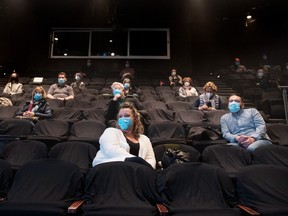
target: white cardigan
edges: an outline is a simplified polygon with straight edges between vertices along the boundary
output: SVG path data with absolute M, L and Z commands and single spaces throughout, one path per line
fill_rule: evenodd
M 128 157 L 136 157 L 129 153 L 130 147 L 123 133 L 120 129 L 114 128 L 107 128 L 101 136 L 99 140 L 100 145 L 100 149 L 97 153 L 93 161 L 93 166 L 102 163 L 116 161 L 124 161 Z M 139 152 L 138 156 L 142 158 L 148 162 L 154 169 L 156 165 L 156 161 L 154 153 L 150 139 L 146 136 L 141 134 L 139 138 Z

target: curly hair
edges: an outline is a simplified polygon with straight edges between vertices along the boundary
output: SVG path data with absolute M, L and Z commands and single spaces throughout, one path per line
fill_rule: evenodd
M 143 123 L 142 125 L 140 114 L 136 108 L 135 108 L 133 104 L 128 102 L 123 102 L 125 103 L 121 104 L 119 110 L 122 109 L 127 108 L 131 110 L 134 118 L 133 127 L 133 133 L 136 138 L 139 138 L 141 133 L 142 135 L 144 131 Z
M 183 82 L 189 82 L 191 85 L 192 79 L 191 77 L 184 77 L 183 80 Z
M 203 88 L 204 91 L 207 91 L 209 88 L 213 90 L 214 92 L 217 91 L 217 86 L 212 82 L 210 81 L 206 83 Z

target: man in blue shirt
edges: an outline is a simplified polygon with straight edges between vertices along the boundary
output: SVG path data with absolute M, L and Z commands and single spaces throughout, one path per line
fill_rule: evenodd
M 244 104 L 241 98 L 236 95 L 232 95 L 229 99 L 228 107 L 231 112 L 222 116 L 220 121 L 222 133 L 223 137 L 227 140 L 229 145 L 238 145 L 245 148 L 249 151 L 252 152 L 258 147 L 272 144 L 269 137 L 266 133 L 266 129 L 265 122 L 263 118 L 259 112 L 254 108 L 244 109 Z

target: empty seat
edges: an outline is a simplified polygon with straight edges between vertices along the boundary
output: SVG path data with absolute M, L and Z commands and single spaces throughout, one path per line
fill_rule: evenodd
M 81 172 L 86 173 L 89 171 L 92 166 L 92 162 L 95 156 L 96 156 L 97 150 L 94 146 L 88 143 L 77 141 L 69 141 L 67 142 L 63 142 L 59 143 L 52 147 L 49 153 L 49 157 L 61 160 L 68 161 L 77 165 L 81 171 Z
M 155 146 L 161 144 L 185 144 L 185 137 L 186 137 L 184 128 L 181 124 L 174 122 L 164 121 L 162 122 L 151 122 L 147 128 L 146 134 L 150 139 L 151 141 L 153 146 Z
M 152 122 L 169 121 L 173 121 L 174 119 L 174 114 L 175 112 L 171 110 L 155 109 L 147 109 L 148 117 L 147 121 L 149 125 Z
M 9 163 L 7 161 L 0 159 L 0 201 L 1 203 L 1 198 L 5 198 L 6 197 L 12 183 L 13 176 L 13 172 L 11 167 Z
M 5 119 L 13 118 L 18 110 L 20 108 L 16 106 L 0 106 L 0 121 L 1 121 Z
M 39 159 L 43 158 L 47 158 L 47 156 L 48 150 L 46 145 L 42 142 L 34 140 L 15 140 L 17 141 L 8 142 L 3 149 L 0 154 L 0 157 L 4 159 L 9 162 L 10 165 L 13 170 L 18 170 L 21 166 L 30 161 Z
M 24 139 L 31 135 L 34 127 L 34 123 L 32 123 L 32 121 L 24 119 L 20 119 L 8 118 L 10 119 L 6 119 L 0 122 L 0 136 L 2 139 L 9 138 L 15 138 Z
M 64 107 L 60 108 L 54 109 L 52 111 L 52 119 L 54 119 L 66 121 L 72 123 L 80 120 L 83 119 L 82 111 L 78 108 L 70 107 Z
M 143 106 L 147 109 L 161 109 L 166 110 L 167 108 L 165 103 L 161 101 L 154 101 L 149 100 L 142 102 Z
M 57 143 L 61 142 L 66 141 L 68 140 L 69 132 L 69 125 L 67 121 L 60 120 L 54 119 L 51 119 L 47 120 L 43 120 L 38 122 L 34 127 L 32 135 L 27 138 L 29 139 L 36 140 L 44 142 L 48 147 L 49 148 Z
M 11 188 L 8 193 L 6 201 L 0 202 L 0 215 L 30 215 L 61 216 L 67 215 L 68 207 L 75 201 L 79 200 L 83 194 L 83 176 L 79 169 L 76 165 L 65 161 L 50 159 L 42 159 L 40 160 L 32 161 L 24 165 L 17 171 Z
M 215 215 L 226 215 L 224 216 L 240 215 L 239 209 L 233 207 L 238 203 L 234 192 L 234 187 L 226 172 L 219 167 L 198 162 L 187 163 L 175 164 L 160 172 L 158 176 L 157 185 L 159 194 L 163 198 L 168 209 L 168 215 L 183 216 L 194 215 L 198 216 Z
M 81 141 L 90 143 L 94 145 L 95 145 L 95 147 L 99 148 L 99 139 L 106 127 L 106 125 L 102 122 L 98 120 L 83 120 L 76 122 L 72 125 L 70 130 L 69 141 Z
M 284 145 L 288 146 L 288 138 L 287 133 L 288 129 L 288 125 L 283 123 L 268 123 L 267 125 L 266 123 L 267 133 L 269 137 L 272 141 L 273 143 L 277 144 Z
M 238 146 L 224 145 L 212 145 L 214 146 L 209 146 L 204 149 L 202 154 L 202 158 L 203 162 L 210 164 L 212 164 L 220 167 L 224 169 L 229 175 L 234 180 L 237 173 L 240 168 L 251 165 L 252 163 L 252 159 L 250 154 L 247 150 L 243 148 Z
M 247 206 L 257 211 L 258 215 L 273 216 L 284 216 L 288 215 L 288 201 L 287 197 L 288 191 L 288 168 L 272 165 L 260 164 L 242 168 L 237 174 L 236 187 L 236 193 L 239 200 L 239 204 L 242 205 Z
M 156 172 L 150 167 L 144 165 L 131 162 L 108 162 L 93 167 L 87 175 L 86 180 L 85 196 L 87 199 L 87 204 L 82 207 L 84 216 L 100 215 L 127 216 L 152 216 L 156 215 L 156 205 L 158 198 L 156 191 Z
M 253 151 L 253 163 L 256 164 L 269 164 L 281 166 L 286 167 L 288 168 L 288 149 L 286 146 L 276 145 L 268 145 L 266 146 L 262 146 L 260 147 L 255 149 L 255 151 Z
M 105 120 L 104 114 L 105 110 L 101 109 L 89 108 L 91 109 L 84 109 L 83 112 L 83 118 L 87 120 L 98 120 L 104 123 L 105 123 L 106 119 Z
M 184 101 L 169 101 L 171 102 L 167 102 L 167 105 L 168 109 L 172 110 L 176 112 L 180 111 L 181 110 L 189 110 L 194 109 L 194 107 L 192 103 Z

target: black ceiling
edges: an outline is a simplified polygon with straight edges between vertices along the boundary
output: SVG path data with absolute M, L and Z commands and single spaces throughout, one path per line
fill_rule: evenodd
M 82 26 L 111 27 L 115 26 L 122 27 L 169 27 L 174 24 L 185 23 L 199 24 L 208 23 L 236 23 L 244 20 L 247 13 L 252 13 L 259 22 L 270 22 L 288 23 L 285 15 L 288 8 L 288 0 L 28 0 L 24 1 L 16 0 L 0 0 L 0 22 L 4 23 L 7 22 L 30 22 L 48 23 L 55 26 L 66 25 L 70 25 L 76 27 Z

